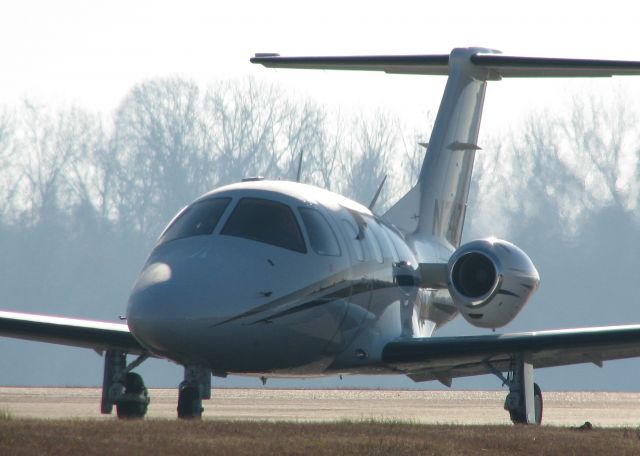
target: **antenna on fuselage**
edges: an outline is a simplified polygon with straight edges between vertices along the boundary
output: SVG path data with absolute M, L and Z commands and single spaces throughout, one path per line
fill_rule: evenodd
M 373 208 L 375 205 L 380 194 L 384 184 L 387 178 L 387 175 L 385 174 L 371 202 L 368 206 L 369 210 L 373 210 Z
M 296 178 L 296 182 L 298 182 L 299 184 L 301 177 L 301 173 L 302 169 L 303 157 L 304 150 L 301 148 L 300 153 L 298 167 Z

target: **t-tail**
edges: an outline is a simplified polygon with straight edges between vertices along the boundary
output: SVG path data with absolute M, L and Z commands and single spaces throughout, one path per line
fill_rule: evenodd
M 283 57 L 278 54 L 257 54 L 251 61 L 268 67 L 306 69 L 383 71 L 387 73 L 422 75 L 444 75 L 448 79 L 418 180 L 415 186 L 383 215 L 412 239 L 420 250 L 420 245 L 440 245 L 440 252 L 423 252 L 430 257 L 434 254 L 444 260 L 460 245 L 467 206 L 470 183 L 476 151 L 480 150 L 478 138 L 487 81 L 496 81 L 506 77 L 607 77 L 615 75 L 640 75 L 640 65 L 636 62 L 604 60 L 504 56 L 498 51 L 481 48 L 456 48 L 448 55 L 397 55 L 306 57 Z

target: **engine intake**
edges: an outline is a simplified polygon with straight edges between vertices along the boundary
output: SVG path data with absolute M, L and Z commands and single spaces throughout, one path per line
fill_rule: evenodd
M 497 273 L 495 265 L 490 258 L 479 252 L 471 252 L 462 256 L 454 265 L 451 274 L 451 281 L 461 294 L 469 298 L 478 298 L 490 294 L 497 284 Z
M 466 320 L 474 326 L 492 328 L 501 327 L 513 320 L 539 286 L 539 275 L 529 257 L 515 245 L 506 241 L 493 238 L 471 241 L 457 249 L 450 258 L 448 265 L 448 289 L 456 306 Z

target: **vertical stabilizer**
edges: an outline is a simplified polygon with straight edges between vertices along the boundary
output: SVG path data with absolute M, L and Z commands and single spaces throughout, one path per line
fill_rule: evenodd
M 420 201 L 417 210 L 417 225 L 414 236 L 434 238 L 448 247 L 457 247 L 460 243 L 467 204 L 467 200 L 476 150 L 480 149 L 477 144 L 486 86 L 486 82 L 492 74 L 486 69 L 471 64 L 471 56 L 480 52 L 491 52 L 484 49 L 470 48 L 467 49 L 454 49 L 449 58 L 449 76 L 431 136 L 417 185 L 420 195 Z

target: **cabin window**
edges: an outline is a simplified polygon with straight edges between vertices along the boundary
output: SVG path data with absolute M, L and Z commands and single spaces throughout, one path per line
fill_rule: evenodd
M 386 244 L 389 248 L 394 262 L 397 262 L 399 259 L 398 251 L 396 247 L 393 243 L 391 239 L 391 235 L 390 230 L 385 224 L 382 223 L 378 225 L 380 229 L 381 233 L 386 241 Z
M 201 235 L 208 235 L 212 233 L 229 203 L 231 198 L 213 198 L 199 201 L 189 206 L 182 211 L 163 233 L 158 242 L 159 244 L 182 238 Z
M 377 220 L 369 219 L 368 221 L 368 225 L 374 236 L 378 244 L 382 250 L 382 256 L 387 258 L 394 259 L 397 255 L 395 249 L 379 224 Z
M 364 261 L 364 249 L 362 243 L 362 238 L 358 230 L 354 225 L 354 222 L 349 221 L 343 218 L 341 221 L 343 225 L 343 230 L 347 237 L 351 246 L 352 246 L 355 259 L 359 261 Z
M 349 210 L 349 211 L 358 227 L 356 238 L 360 245 L 366 244 L 367 253 L 369 254 L 368 258 L 372 258 L 381 263 L 383 262 L 383 257 L 379 242 L 375 239 L 369 224 L 375 223 L 374 219 L 368 216 L 366 216 L 355 211 Z
M 412 252 L 401 235 L 395 230 L 383 224 L 383 229 L 388 236 L 392 243 L 398 255 L 400 261 L 404 261 L 410 263 L 414 263 L 414 257 Z
M 314 209 L 306 207 L 299 208 L 300 214 L 307 231 L 311 247 L 318 255 L 337 256 L 341 256 L 341 251 L 336 237 L 331 227 L 323 215 L 318 211 Z
M 371 218 L 366 216 L 365 220 L 364 233 L 364 239 L 367 245 L 373 259 L 380 263 L 384 262 L 383 261 L 383 256 L 382 251 L 380 245 L 378 241 L 375 237 L 373 231 L 371 227 L 376 222 Z
M 243 198 L 238 203 L 222 230 L 221 235 L 240 237 L 280 247 L 302 253 L 306 253 L 306 247 L 297 221 L 290 207 L 282 203 L 270 200 L 254 198 Z

